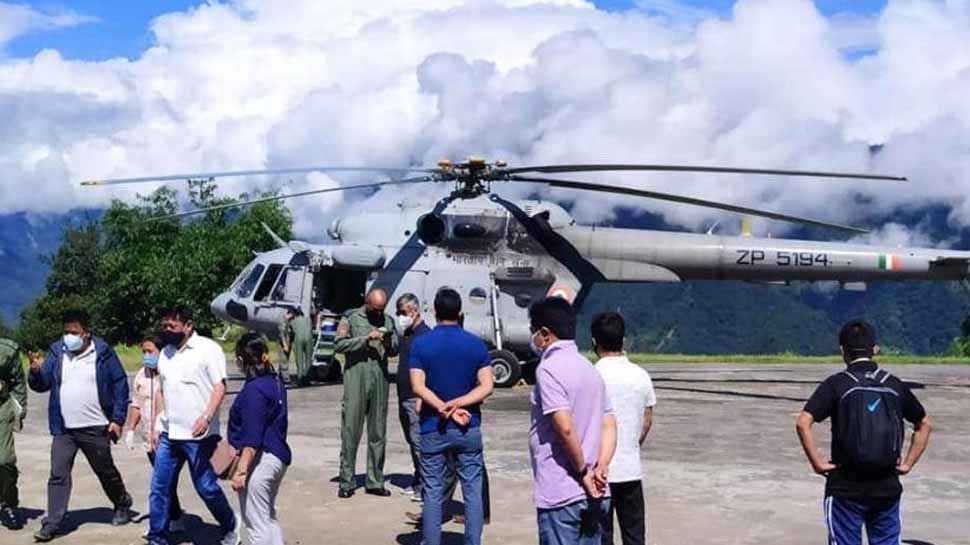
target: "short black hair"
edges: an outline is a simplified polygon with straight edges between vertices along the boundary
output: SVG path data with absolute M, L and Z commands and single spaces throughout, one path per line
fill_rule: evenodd
M 844 352 L 851 354 L 849 355 L 868 356 L 873 355 L 876 338 L 875 330 L 873 326 L 864 320 L 856 319 L 848 322 L 844 324 L 839 333 L 839 343 Z
M 88 331 L 90 330 L 90 326 L 91 320 L 90 315 L 86 310 L 74 308 L 76 309 L 67 309 L 62 315 L 62 324 L 65 325 L 72 323 L 76 323 L 80 325 L 83 330 Z
M 458 321 L 461 315 L 462 305 L 461 298 L 458 292 L 454 289 L 445 287 L 438 290 L 435 297 L 434 302 L 435 315 L 438 321 L 444 320 L 449 321 Z
M 162 314 L 162 319 L 168 319 L 177 321 L 183 323 L 187 323 L 194 320 L 193 319 L 194 314 L 191 308 L 181 305 L 176 305 L 165 310 Z
M 559 340 L 574 340 L 576 328 L 576 313 L 571 303 L 560 297 L 547 297 L 532 304 L 529 310 L 530 326 L 536 331 L 544 327 L 553 333 Z
M 620 352 L 623 348 L 625 333 L 625 322 L 622 316 L 616 312 L 604 312 L 594 316 L 591 326 L 591 334 L 597 345 L 600 349 L 612 352 Z

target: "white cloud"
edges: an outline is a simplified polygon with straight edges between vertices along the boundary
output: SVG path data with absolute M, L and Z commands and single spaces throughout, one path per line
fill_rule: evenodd
M 740 0 L 729 17 L 675 9 L 676 2 L 645 2 L 645 9 L 606 14 L 579 0 L 469 0 L 330 2 L 237 0 L 165 15 L 153 21 L 156 43 L 137 60 L 76 61 L 50 50 L 28 59 L 0 59 L 0 108 L 7 116 L 0 130 L 0 211 L 55 211 L 106 204 L 111 197 L 127 197 L 150 188 L 81 189 L 75 183 L 82 178 L 317 164 L 431 165 L 440 157 L 460 158 L 475 153 L 516 163 L 605 162 L 685 163 L 882 172 L 911 176 L 908 185 L 697 175 L 613 175 L 594 178 L 850 223 L 903 206 L 944 203 L 953 207 L 952 223 L 969 224 L 970 124 L 970 39 L 970 7 L 961 1 L 891 0 L 884 12 L 868 18 L 823 18 L 809 0 Z M 359 195 L 292 201 L 300 236 L 322 236 L 321 220 Z M 631 200 L 561 191 L 550 195 L 576 201 L 575 215 L 584 221 L 608 218 L 613 205 Z M 694 229 L 721 215 L 691 207 L 643 202 L 675 222 Z M 288 191 L 361 181 L 361 177 L 314 176 L 294 177 Z M 287 182 L 254 179 L 223 182 L 229 192 Z M 499 187 L 504 195 L 524 195 L 529 188 Z M 874 48 L 878 52 L 856 59 L 845 53 Z M 407 193 L 397 190 L 379 194 L 381 200 Z
M 30 32 L 70 27 L 94 22 L 98 19 L 69 10 L 42 12 L 25 5 L 0 2 L 0 51 L 4 44 L 17 37 Z

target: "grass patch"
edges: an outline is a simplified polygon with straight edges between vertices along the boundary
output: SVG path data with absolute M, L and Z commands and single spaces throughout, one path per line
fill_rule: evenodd
M 719 363 L 742 364 L 839 364 L 843 363 L 842 357 L 837 354 L 820 356 L 805 356 L 791 353 L 748 355 L 729 354 L 725 355 L 653 354 L 647 353 L 628 354 L 632 362 L 639 363 L 655 364 L 672 363 Z M 970 358 L 966 357 L 938 356 L 922 356 L 899 354 L 879 355 L 876 359 L 879 363 L 896 365 L 901 364 L 970 364 Z

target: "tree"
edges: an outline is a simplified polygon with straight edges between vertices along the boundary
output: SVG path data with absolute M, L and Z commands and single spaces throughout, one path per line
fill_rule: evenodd
M 220 322 L 209 310 L 210 300 L 227 288 L 256 252 L 275 248 L 274 242 L 261 226 L 264 222 L 283 237 L 290 237 L 292 222 L 288 210 L 279 202 L 262 203 L 241 209 L 212 211 L 190 220 L 155 219 L 178 212 L 178 192 L 164 186 L 131 205 L 115 200 L 94 228 L 81 234 L 66 232 L 63 245 L 50 260 L 52 269 L 46 292 L 21 314 L 22 337 L 38 343 L 41 338 L 48 338 L 60 331 L 59 316 L 68 304 L 82 306 L 91 312 L 96 333 L 110 342 L 136 343 L 157 329 L 160 310 L 175 305 L 184 305 L 194 309 L 198 328 L 215 330 Z M 213 184 L 207 181 L 189 181 L 187 194 L 192 207 L 199 208 L 234 202 L 230 199 L 215 197 Z M 80 259 L 93 255 L 94 266 Z

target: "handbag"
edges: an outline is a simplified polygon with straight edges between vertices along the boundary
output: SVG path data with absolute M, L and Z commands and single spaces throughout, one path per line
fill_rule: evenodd
M 239 455 L 236 449 L 231 445 L 227 439 L 221 438 L 210 458 L 210 462 L 214 471 L 219 479 L 226 480 L 230 479 L 236 471 L 239 460 Z

